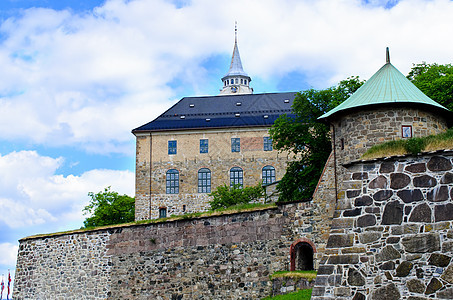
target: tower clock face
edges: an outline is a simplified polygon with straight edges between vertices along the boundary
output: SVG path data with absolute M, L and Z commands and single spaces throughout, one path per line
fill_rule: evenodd
M 231 92 L 236 93 L 237 92 L 237 88 L 238 87 L 234 86 L 232 87 L 231 88 Z

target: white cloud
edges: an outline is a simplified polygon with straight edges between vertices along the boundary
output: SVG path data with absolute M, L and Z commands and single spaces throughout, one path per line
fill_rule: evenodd
M 170 87 L 173 82 L 181 82 L 189 89 L 203 92 L 207 71 L 201 66 L 211 57 L 217 55 L 230 55 L 232 50 L 234 20 L 238 21 L 241 56 L 247 72 L 253 77 L 269 83 L 268 91 L 283 77 L 290 72 L 305 73 L 309 84 L 317 88 L 325 88 L 351 75 L 358 75 L 367 80 L 385 61 L 385 46 L 390 46 L 392 61 L 404 74 L 408 72 L 412 63 L 424 62 L 451 63 L 453 43 L 449 37 L 453 35 L 453 2 L 446 0 L 409 0 L 397 1 L 324 0 L 314 1 L 278 0 L 244 1 L 237 0 L 225 1 L 194 0 L 178 7 L 165 0 L 111 0 L 93 10 L 79 15 L 67 10 L 28 9 L 21 15 L 4 21 L 0 27 L 0 66 L 0 139 L 13 140 L 25 140 L 51 146 L 72 145 L 95 153 L 133 153 L 128 145 L 133 139 L 130 130 L 149 121 L 167 109 L 180 95 Z
M 0 265 L 7 265 L 16 260 L 18 249 L 18 245 L 13 244 L 9 243 L 0 243 L 0 249 L 2 249 L 2 254 L 0 257 Z
M 87 193 L 101 191 L 108 186 L 112 186 L 112 189 L 122 194 L 134 195 L 134 174 L 129 171 L 105 170 L 90 170 L 79 176 L 69 175 L 70 176 L 57 175 L 56 172 L 63 161 L 62 158 L 54 158 L 41 156 L 34 151 L 19 151 L 0 156 L 0 168 L 2 172 L 0 176 L 0 185 L 1 189 L 0 200 L 0 221 L 12 228 L 19 228 L 45 224 L 49 224 L 49 228 L 55 228 L 55 224 L 82 223 L 83 217 L 82 210 L 89 200 Z

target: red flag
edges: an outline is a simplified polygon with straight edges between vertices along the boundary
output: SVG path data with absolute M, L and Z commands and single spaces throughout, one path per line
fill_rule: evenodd
M 11 278 L 10 273 L 8 269 L 8 276 L 7 291 L 7 300 L 9 300 L 10 290 L 10 288 Z
M 0 299 L 3 299 L 4 283 L 4 279 L 2 274 L 1 290 Z

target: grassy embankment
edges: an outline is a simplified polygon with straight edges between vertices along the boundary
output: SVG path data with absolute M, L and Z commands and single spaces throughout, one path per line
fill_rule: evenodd
M 432 135 L 425 137 L 391 141 L 371 147 L 361 158 L 366 160 L 370 159 L 409 154 L 417 154 L 423 152 L 435 151 L 438 150 L 453 149 L 453 128 L 443 133 L 436 135 Z
M 278 271 L 271 275 L 270 274 L 270 279 L 279 278 L 306 278 L 310 282 L 316 278 L 317 272 L 315 271 Z M 312 289 L 305 289 L 283 295 L 279 295 L 272 297 L 270 296 L 263 299 L 264 300 L 289 300 L 293 299 L 304 300 L 310 300 L 311 296 Z

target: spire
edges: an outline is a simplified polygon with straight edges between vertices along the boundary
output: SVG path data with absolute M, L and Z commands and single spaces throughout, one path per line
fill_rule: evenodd
M 229 69 L 226 75 L 221 79 L 223 83 L 223 87 L 220 94 L 229 94 L 233 93 L 240 94 L 250 94 L 254 91 L 249 86 L 251 79 L 248 75 L 243 69 L 241 60 L 238 48 L 237 37 L 237 22 L 235 22 L 235 39 L 233 52 Z
M 386 47 L 386 63 L 390 63 L 390 60 L 389 47 Z

